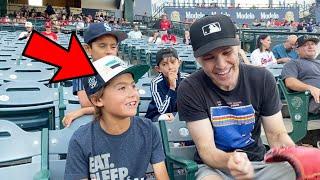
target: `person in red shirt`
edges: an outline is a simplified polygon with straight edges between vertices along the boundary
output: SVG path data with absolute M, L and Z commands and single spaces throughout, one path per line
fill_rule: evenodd
M 43 32 L 42 33 L 43 35 L 54 41 L 57 41 L 58 39 L 58 35 L 57 37 L 56 33 L 52 32 L 52 26 L 50 22 L 46 22 L 45 25 L 45 29 L 47 29 Z
M 172 34 L 171 30 L 167 30 L 167 32 L 163 35 L 161 39 L 162 41 L 162 43 L 166 44 L 164 43 L 169 44 L 169 43 L 172 44 L 177 44 L 177 39 L 175 35 L 173 34 Z
M 165 31 L 171 28 L 172 28 L 172 26 L 171 22 L 167 19 L 167 15 L 162 15 L 162 20 L 160 22 L 160 30 Z

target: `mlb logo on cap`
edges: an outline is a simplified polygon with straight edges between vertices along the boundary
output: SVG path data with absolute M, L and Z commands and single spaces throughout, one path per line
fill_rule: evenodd
M 190 30 L 190 37 L 192 44 L 193 51 L 196 58 L 204 55 L 217 48 L 227 46 L 236 46 L 240 44 L 239 39 L 236 38 L 236 30 L 235 26 L 230 17 L 224 15 L 218 14 L 220 15 L 206 16 L 201 18 L 197 20 L 191 25 Z
M 214 33 L 219 32 L 221 31 L 221 27 L 219 22 L 216 22 L 209 24 L 202 27 L 203 34 L 204 36 Z

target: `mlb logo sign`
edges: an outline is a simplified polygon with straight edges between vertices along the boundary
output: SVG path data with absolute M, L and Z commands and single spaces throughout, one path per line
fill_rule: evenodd
M 219 32 L 221 31 L 221 27 L 219 22 L 216 22 L 209 24 L 202 27 L 203 34 L 204 36 L 214 33 Z

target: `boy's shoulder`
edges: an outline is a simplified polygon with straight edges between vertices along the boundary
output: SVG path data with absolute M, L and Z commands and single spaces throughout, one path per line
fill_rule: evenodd
M 149 133 L 155 130 L 156 128 L 157 130 L 156 124 L 155 126 L 154 122 L 151 122 L 153 121 L 147 118 L 138 116 L 134 116 L 133 118 L 136 123 L 135 123 L 139 129 L 143 130 L 144 131 L 148 131 Z
M 162 73 L 160 73 L 150 81 L 152 82 L 150 83 L 159 83 L 159 82 L 164 80 L 164 77 Z
M 77 141 L 81 140 L 81 141 L 87 138 L 91 137 L 91 136 L 93 132 L 93 126 L 98 122 L 94 121 L 92 121 L 86 124 L 81 126 L 76 130 L 75 131 L 72 136 L 71 139 Z

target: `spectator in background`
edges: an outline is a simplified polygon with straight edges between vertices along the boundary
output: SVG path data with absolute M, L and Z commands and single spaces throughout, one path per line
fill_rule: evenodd
M 161 44 L 161 38 L 159 32 L 160 31 L 154 31 L 152 35 L 152 37 L 149 37 L 148 42 L 150 43 Z
M 250 64 L 251 64 L 248 58 L 247 57 L 246 53 L 241 47 L 241 43 L 237 46 L 238 48 L 238 52 L 239 50 L 238 55 L 239 59 L 241 63 Z M 240 41 L 240 38 L 238 34 L 236 34 L 236 38 Z
M 52 31 L 52 24 L 50 22 L 46 22 L 45 25 L 45 31 L 41 33 L 43 34 L 43 35 L 50 39 L 54 41 L 57 41 L 58 40 L 58 36 L 53 32 Z
M 300 57 L 296 60 L 293 60 L 285 64 L 282 70 L 282 74 L 281 75 L 287 87 L 292 90 L 301 92 L 309 90 L 312 96 L 309 103 L 309 109 L 308 109 L 310 113 L 319 114 L 320 112 L 320 99 L 319 101 L 320 93 L 320 60 L 315 59 L 316 57 L 316 47 L 320 40 L 316 37 L 312 36 L 308 36 L 300 36 L 297 40 L 297 51 Z
M 142 34 L 141 31 L 140 31 L 138 26 L 136 25 L 134 25 L 133 28 L 133 30 L 128 33 L 128 38 L 131 39 L 141 39 L 142 38 Z
M 33 28 L 33 26 L 31 22 L 26 22 L 25 25 L 26 31 L 21 32 L 18 38 L 18 40 L 22 40 L 24 39 L 28 40 L 32 32 Z
M 162 43 L 167 44 L 177 44 L 177 39 L 175 35 L 171 33 L 173 32 L 171 30 L 167 30 L 164 35 L 163 35 L 161 39 L 162 39 Z
M 190 32 L 189 31 L 185 31 L 183 41 L 183 43 L 187 45 L 191 45 L 190 34 Z
M 75 25 L 77 30 L 83 29 L 85 26 L 84 22 L 83 21 L 81 16 L 79 16 L 76 18 L 76 22 L 73 24 Z
M 277 62 L 276 57 L 275 59 L 274 55 L 270 49 L 271 41 L 271 37 L 268 35 L 267 35 L 263 34 L 265 35 L 260 35 L 257 41 L 257 49 L 256 49 L 252 52 L 250 57 L 251 61 L 252 64 L 258 66 L 266 67 L 273 64 L 276 64 Z
M 277 60 L 277 63 L 285 63 L 289 61 L 291 60 L 289 59 L 297 59 L 298 57 L 298 55 L 294 48 L 295 48 L 297 39 L 297 36 L 295 35 L 290 35 L 284 43 L 276 45 L 272 48 L 272 51 L 274 55 Z
M 48 17 L 52 15 L 53 14 L 55 14 L 55 12 L 53 8 L 50 4 L 47 4 L 47 6 L 45 12 Z
M 165 31 L 166 31 L 171 28 L 172 28 L 172 23 L 168 19 L 166 14 L 162 15 L 162 18 L 160 22 L 160 30 Z
M 173 120 L 176 112 L 178 111 L 176 102 L 177 92 L 178 87 L 181 81 L 188 76 L 188 74 L 179 72 L 179 69 L 181 62 L 178 56 L 177 51 L 173 48 L 166 48 L 158 51 L 156 55 L 156 65 L 154 69 L 159 73 L 156 77 L 151 80 L 151 88 L 152 100 L 149 105 L 145 117 L 150 119 L 155 122 L 158 121 L 160 115 L 164 114 L 168 116 L 166 120 Z

